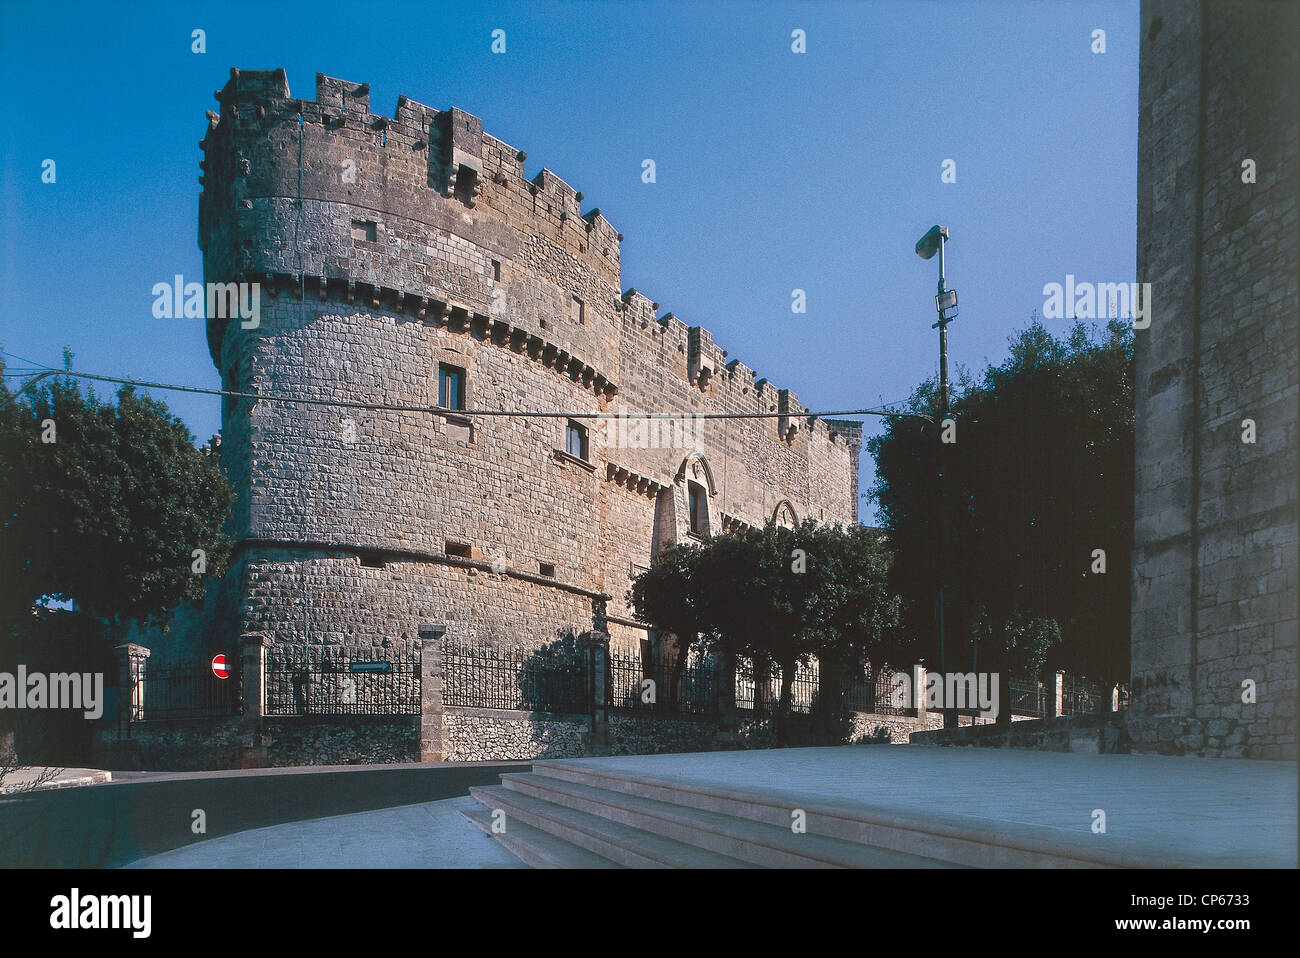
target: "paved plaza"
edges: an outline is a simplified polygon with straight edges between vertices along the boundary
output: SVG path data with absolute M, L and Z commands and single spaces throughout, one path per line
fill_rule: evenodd
M 848 746 L 844 747 L 634 756 L 571 760 L 679 783 L 719 787 L 782 799 L 791 805 L 851 805 L 893 812 L 914 819 L 1041 835 L 1045 841 L 1096 847 L 1199 867 L 1296 867 L 1296 764 L 1282 762 L 899 746 Z M 256 829 L 206 841 L 141 860 L 133 867 L 517 867 L 518 862 L 458 814 L 474 802 L 458 798 Z M 1093 831 L 1097 810 L 1105 812 L 1105 833 Z

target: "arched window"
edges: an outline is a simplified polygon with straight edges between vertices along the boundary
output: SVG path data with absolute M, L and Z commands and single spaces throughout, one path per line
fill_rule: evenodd
M 777 506 L 773 514 L 773 521 L 778 526 L 789 529 L 794 529 L 798 524 L 797 517 L 791 504 L 786 500 L 782 500 Z

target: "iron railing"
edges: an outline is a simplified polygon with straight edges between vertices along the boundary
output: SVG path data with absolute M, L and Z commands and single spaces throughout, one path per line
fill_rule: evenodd
M 1054 691 L 1047 688 L 1042 682 L 1010 679 L 1006 685 L 1009 693 L 1007 706 L 1011 715 L 1046 717 L 1052 714 Z
M 590 689 L 587 663 L 584 656 L 553 657 L 530 650 L 479 645 L 449 645 L 443 651 L 444 675 L 444 704 L 452 706 L 576 714 L 590 711 Z
M 325 646 L 278 646 L 267 650 L 265 675 L 266 689 L 265 715 L 417 715 L 421 713 L 421 661 L 419 651 L 383 652 L 379 654 L 359 650 Z
M 735 708 L 743 710 L 752 710 L 758 715 L 765 715 L 774 712 L 782 694 L 784 680 L 778 665 L 756 665 L 751 660 L 741 660 L 736 666 L 735 693 Z M 790 709 L 792 713 L 811 713 L 818 701 L 819 689 L 819 671 L 815 663 L 809 666 L 797 666 L 792 683 Z
M 233 667 L 227 678 L 221 679 L 214 674 L 209 663 L 197 664 L 191 661 L 146 663 L 140 681 L 131 683 L 131 717 L 132 721 L 158 719 L 218 718 L 241 714 L 240 680 L 237 667 Z
M 842 707 L 851 711 L 903 716 L 916 714 L 915 700 L 924 694 L 924 689 L 911 691 L 915 701 L 896 705 L 894 677 L 897 671 L 888 667 L 882 667 L 874 670 L 869 669 L 862 673 L 847 673 L 842 680 Z
M 676 659 L 666 658 L 645 662 L 638 656 L 611 654 L 609 658 L 610 669 L 607 704 L 611 708 L 648 712 L 702 714 L 716 710 L 717 688 L 717 671 L 711 660 L 697 660 L 693 665 L 688 659 L 679 676 L 675 676 Z

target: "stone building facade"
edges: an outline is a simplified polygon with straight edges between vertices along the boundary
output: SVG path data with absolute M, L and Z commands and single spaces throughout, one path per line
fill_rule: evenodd
M 221 455 L 235 491 L 234 555 L 220 595 L 239 633 L 263 633 L 277 643 L 342 645 L 360 650 L 409 646 L 431 622 L 445 627 L 449 638 L 488 644 L 537 645 L 592 626 L 593 598 L 608 595 L 608 631 L 615 646 L 645 651 L 651 636 L 631 618 L 624 598 L 632 578 L 663 547 L 693 535 L 767 521 L 856 522 L 861 424 L 810 419 L 793 391 L 776 387 L 718 348 L 708 330 L 688 325 L 635 290 L 621 290 L 618 230 L 549 169 L 525 179 L 524 153 L 484 132 L 479 119 L 455 108 L 439 111 L 401 97 L 393 118 L 371 113 L 368 86 L 318 75 L 314 101 L 292 97 L 284 71 L 232 71 L 203 139 L 199 234 L 207 283 L 257 282 L 261 296 L 258 323 L 208 316 L 208 341 L 224 389 L 266 396 L 224 399 Z M 771 418 L 680 420 L 674 423 L 540 417 L 538 413 L 769 413 Z M 518 415 L 462 416 L 457 411 L 506 410 Z
M 1297 446 L 1300 303 L 1297 298 L 1298 75 L 1296 38 L 1300 33 L 1300 9 L 1294 4 L 1143 0 L 1141 21 L 1138 279 L 1152 283 L 1153 307 L 1150 328 L 1136 331 L 1137 466 L 1132 634 L 1133 701 L 1127 727 L 1137 749 L 1174 753 L 1292 759 L 1296 758 L 1297 642 Z

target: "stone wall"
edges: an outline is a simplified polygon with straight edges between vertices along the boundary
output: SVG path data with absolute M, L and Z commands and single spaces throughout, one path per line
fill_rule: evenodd
M 990 724 L 948 729 L 929 729 L 916 732 L 910 737 L 910 744 L 920 745 L 967 746 L 1005 748 L 1024 748 L 1054 751 L 1069 751 L 1093 754 L 1129 753 L 1132 743 L 1125 726 L 1125 712 L 1107 712 L 1016 721 L 1009 727 Z
M 275 642 L 404 648 L 430 622 L 445 624 L 449 639 L 540 645 L 564 632 L 591 629 L 592 598 L 606 593 L 614 647 L 633 649 L 648 633 L 632 621 L 624 598 L 634 574 L 660 549 L 690 534 L 689 485 L 704 490 L 706 531 L 763 522 L 780 512 L 785 521 L 856 522 L 860 424 L 808 420 L 794 392 L 776 387 L 727 355 L 704 329 L 687 324 L 634 290 L 621 291 L 618 233 L 597 210 L 582 211 L 583 196 L 546 169 L 526 180 L 523 153 L 485 133 L 476 117 L 400 99 L 394 117 L 370 113 L 368 87 L 318 75 L 315 100 L 292 98 L 284 71 L 235 71 L 220 94 L 205 137 L 199 233 L 207 282 L 260 282 L 261 310 L 257 327 L 244 329 L 240 319 L 208 317 L 209 347 L 225 388 L 275 397 L 430 409 L 439 403 L 439 364 L 464 371 L 466 409 L 587 414 L 769 412 L 767 420 L 692 420 L 653 438 L 636 418 L 608 427 L 589 419 L 587 461 L 566 454 L 566 418 L 474 417 L 228 397 L 223 404 L 222 461 L 234 490 L 235 559 L 221 591 L 204 608 L 236 608 L 232 633 L 262 632 Z M 138 637 L 140 643 L 210 652 L 215 641 L 182 621 L 169 637 Z
M 189 771 L 240 768 L 393 763 L 418 760 L 419 717 L 358 716 L 264 717 L 259 731 L 236 718 L 217 720 L 153 720 L 131 724 L 128 734 L 113 723 L 104 723 L 95 733 L 95 758 L 104 767 L 158 771 Z
M 590 729 L 590 719 L 584 716 L 520 711 L 476 709 L 449 707 L 445 710 L 446 761 L 526 760 L 530 759 L 576 757 L 586 754 L 584 740 Z
M 1300 9 L 1295 4 L 1145 1 L 1142 10 L 1138 203 L 1138 279 L 1152 284 L 1153 309 L 1150 328 L 1136 331 L 1136 492 L 1132 638 L 1132 703 L 1128 726 L 1138 750 L 1263 758 L 1296 758 L 1297 636 L 1297 366 L 1300 349 L 1297 236 L 1297 37 Z M 1255 182 L 1243 182 L 1245 160 L 1253 160 Z M 1252 420 L 1256 441 L 1244 442 L 1245 420 Z M 1243 685 L 1252 683 L 1256 701 L 1243 702 Z

